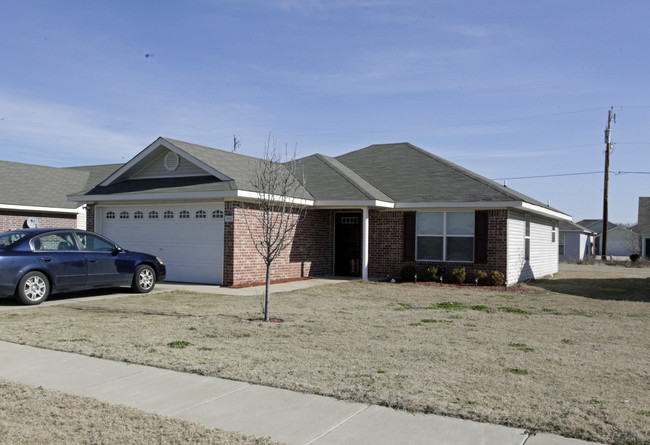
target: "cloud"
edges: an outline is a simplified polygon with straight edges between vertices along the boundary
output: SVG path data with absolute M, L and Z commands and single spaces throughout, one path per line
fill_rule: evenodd
M 5 119 L 0 122 L 0 135 L 3 147 L 3 158 L 14 161 L 56 166 L 65 166 L 78 165 L 90 162 L 117 162 L 125 153 L 130 152 L 141 143 L 136 135 L 109 129 L 106 124 L 111 120 L 90 110 L 65 105 L 15 97 L 0 96 L 0 109 Z

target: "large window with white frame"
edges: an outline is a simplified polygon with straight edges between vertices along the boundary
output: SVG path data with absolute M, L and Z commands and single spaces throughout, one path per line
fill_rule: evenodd
M 437 211 L 435 212 L 417 212 L 416 221 L 416 260 L 421 261 L 439 261 L 472 262 L 474 258 L 474 225 L 475 219 L 473 211 Z

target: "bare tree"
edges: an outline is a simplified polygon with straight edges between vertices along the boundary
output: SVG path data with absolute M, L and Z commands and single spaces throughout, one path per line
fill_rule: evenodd
M 277 140 L 269 135 L 262 158 L 258 160 L 251 178 L 251 185 L 257 196 L 258 209 L 254 212 L 244 212 L 246 225 L 251 239 L 256 250 L 263 260 L 266 266 L 266 282 L 263 308 L 265 321 L 269 321 L 271 269 L 272 264 L 293 241 L 296 227 L 305 212 L 306 204 L 306 192 L 304 188 L 304 181 L 296 159 L 296 148 L 290 155 L 286 146 L 282 149 L 278 147 Z

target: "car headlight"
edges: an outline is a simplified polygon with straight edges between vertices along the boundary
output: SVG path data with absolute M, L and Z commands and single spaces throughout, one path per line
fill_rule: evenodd
M 162 265 L 164 264 L 162 259 L 158 257 L 156 257 L 156 260 L 160 263 L 158 264 Z

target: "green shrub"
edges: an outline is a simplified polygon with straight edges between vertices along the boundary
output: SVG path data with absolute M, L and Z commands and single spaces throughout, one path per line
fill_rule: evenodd
M 478 278 L 478 284 L 481 285 L 486 285 L 487 283 L 487 279 L 488 275 L 485 271 L 481 270 L 476 270 L 473 276 L 475 283 Z
M 424 277 L 425 281 L 438 281 L 439 279 L 439 266 L 430 266 L 425 269 Z
M 416 272 L 415 265 L 411 264 L 407 264 L 402 267 L 401 272 L 401 277 L 402 281 L 407 282 L 411 282 L 415 281 L 415 276 Z
M 505 281 L 505 279 L 504 274 L 500 271 L 496 270 L 492 270 L 489 274 L 487 279 L 488 285 L 495 286 L 499 286 L 504 285 Z
M 452 281 L 458 284 L 461 284 L 465 282 L 466 276 L 466 272 L 465 268 L 457 268 L 453 270 L 452 275 Z

